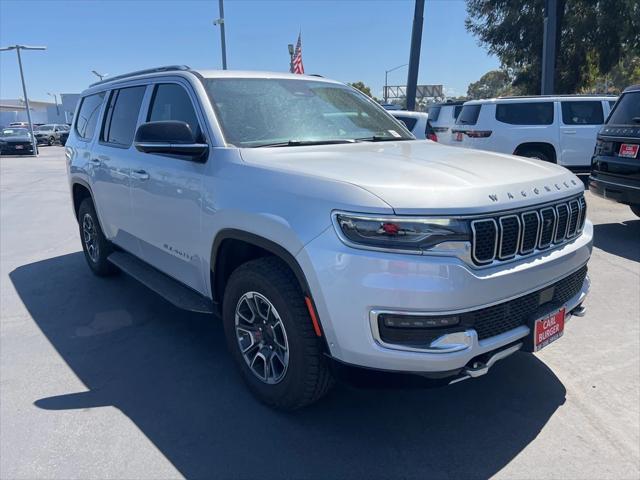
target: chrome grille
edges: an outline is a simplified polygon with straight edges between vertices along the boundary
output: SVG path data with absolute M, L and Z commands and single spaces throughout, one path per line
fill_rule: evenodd
M 473 234 L 472 249 L 472 257 L 475 264 L 484 265 L 513 258 L 517 255 L 528 255 L 538 250 L 542 250 L 562 244 L 579 235 L 584 227 L 586 216 L 586 202 L 583 196 L 541 207 L 529 209 L 505 215 L 473 220 L 471 224 Z

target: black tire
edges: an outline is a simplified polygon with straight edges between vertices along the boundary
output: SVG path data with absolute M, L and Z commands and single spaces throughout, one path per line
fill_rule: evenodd
M 106 259 L 113 250 L 111 243 L 107 241 L 101 229 L 92 200 L 86 197 L 81 203 L 78 213 L 79 232 L 85 258 L 90 268 L 95 275 L 100 276 L 108 276 L 117 273 L 118 269 Z M 90 230 L 90 225 L 93 230 L 92 240 L 88 241 L 85 230 Z
M 630 208 L 634 214 L 638 217 L 640 217 L 640 204 L 636 204 L 634 205 L 630 205 Z
M 55 138 L 52 136 L 48 138 L 48 146 L 52 146 L 55 141 Z
M 262 402 L 274 408 L 282 410 L 294 410 L 315 402 L 327 393 L 334 383 L 323 350 L 322 342 L 316 335 L 307 309 L 302 291 L 293 273 L 282 261 L 275 257 L 263 257 L 246 263 L 235 270 L 230 277 L 225 290 L 223 301 L 223 321 L 226 339 L 230 351 L 252 393 Z M 288 364 L 279 382 L 270 384 L 259 378 L 249 366 L 241 350 L 236 332 L 236 309 L 242 297 L 250 292 L 256 292 L 268 300 L 272 305 L 284 326 L 288 348 Z M 255 344 L 253 336 L 250 343 Z M 262 350 L 257 346 L 255 351 Z
M 540 150 L 532 149 L 526 149 L 518 153 L 518 155 L 529 158 L 537 159 L 543 161 L 548 162 L 552 162 L 552 159 L 544 152 Z

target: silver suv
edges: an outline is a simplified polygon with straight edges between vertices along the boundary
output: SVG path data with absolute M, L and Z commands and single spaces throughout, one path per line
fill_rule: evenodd
M 96 83 L 83 93 L 66 149 L 73 205 L 88 266 L 99 276 L 125 271 L 179 307 L 221 315 L 228 346 L 247 384 L 260 400 L 279 409 L 295 409 L 313 402 L 329 390 L 336 372 L 397 372 L 449 383 L 483 375 L 494 363 L 516 351 L 537 351 L 562 335 L 569 317 L 582 314 L 589 285 L 586 265 L 591 253 L 593 227 L 587 218 L 582 182 L 558 165 L 506 155 L 448 147 L 415 138 L 380 106 L 349 86 L 324 78 L 276 73 L 201 71 L 175 66 L 137 72 Z

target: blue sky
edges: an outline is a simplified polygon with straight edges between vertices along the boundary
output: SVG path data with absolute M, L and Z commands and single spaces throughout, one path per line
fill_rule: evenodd
M 113 75 L 133 70 L 168 64 L 186 64 L 194 68 L 221 68 L 219 30 L 211 23 L 218 15 L 218 0 L 187 1 L 167 0 L 56 1 L 0 0 L 0 47 L 18 43 L 48 46 L 47 52 L 24 52 L 23 61 L 30 99 L 49 100 L 47 93 L 78 93 L 97 78 L 90 73 L 92 69 Z M 303 36 L 303 59 L 307 73 L 316 73 L 345 82 L 364 81 L 376 96 L 381 96 L 385 70 L 408 62 L 414 0 L 288 0 L 225 0 L 228 67 L 232 69 L 287 71 L 289 60 L 286 44 L 295 42 L 300 28 Z M 465 2 L 461 0 L 426 0 L 419 83 L 444 84 L 449 95 L 465 94 L 468 83 L 500 64 L 496 58 L 489 55 L 464 28 Z M 16 98 L 22 96 L 15 52 L 1 52 L 0 57 L 0 98 Z M 407 69 L 403 68 L 389 74 L 389 84 L 406 84 Z

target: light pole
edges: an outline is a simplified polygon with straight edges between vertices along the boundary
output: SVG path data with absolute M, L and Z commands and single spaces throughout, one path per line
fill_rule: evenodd
M 57 115 L 59 118 L 60 113 L 59 111 L 59 107 L 57 99 L 57 94 L 53 93 L 47 92 L 47 96 L 48 95 L 54 98 L 54 100 L 56 108 Z
M 406 66 L 409 64 L 404 64 L 399 66 L 398 66 L 388 70 L 385 70 L 385 75 L 384 96 L 384 103 L 386 104 L 388 100 L 388 96 L 387 92 L 388 88 L 388 73 L 389 73 L 396 70 Z
M 101 81 L 105 78 L 104 77 L 108 76 L 108 74 L 101 74 L 95 70 L 92 70 L 91 73 L 92 73 L 99 78 L 100 82 Z
M 27 114 L 33 149 L 33 154 L 37 156 L 37 142 L 34 135 L 29 102 L 24 77 L 20 50 L 46 50 L 46 47 L 42 46 L 13 45 L 8 47 L 1 47 L 0 51 L 16 50 L 20 73 Z
M 225 32 L 224 9 L 223 0 L 219 0 L 219 18 L 213 21 L 213 25 L 220 25 L 221 41 L 222 63 L 223 70 L 226 70 L 227 68 L 226 47 Z

